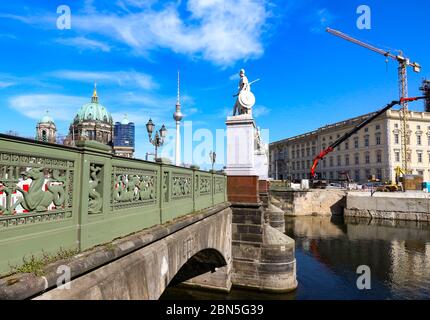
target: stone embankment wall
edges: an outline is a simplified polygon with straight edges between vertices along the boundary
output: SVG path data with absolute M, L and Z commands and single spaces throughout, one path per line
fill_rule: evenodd
M 232 203 L 232 208 L 233 213 L 232 222 L 232 245 L 233 271 L 231 279 L 234 286 L 250 289 L 274 292 L 287 292 L 297 288 L 296 270 L 295 247 L 295 241 L 280 231 L 271 226 L 268 221 L 264 221 L 271 215 L 266 214 L 261 204 Z
M 350 217 L 361 217 L 382 219 L 399 220 L 424 221 L 430 221 L 430 195 L 422 192 L 390 193 L 376 193 L 372 196 L 367 192 L 356 192 L 352 193 L 348 193 L 346 200 L 346 206 L 344 211 L 344 215 Z
M 271 202 L 284 211 L 286 215 L 294 216 L 317 215 L 342 215 L 345 204 L 346 191 L 338 190 L 325 190 L 315 189 L 317 190 L 299 191 L 271 191 L 270 194 Z

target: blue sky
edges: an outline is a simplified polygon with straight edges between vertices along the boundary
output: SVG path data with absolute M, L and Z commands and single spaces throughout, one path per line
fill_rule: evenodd
M 376 110 L 398 96 L 397 63 L 391 60 L 386 66 L 384 57 L 324 32 L 325 27 L 329 26 L 385 49 L 403 49 L 406 55 L 423 66 L 422 74 L 409 73 L 410 96 L 419 94 L 418 88 L 422 77 L 430 78 L 430 43 L 428 39 L 428 17 L 430 2 L 421 0 L 410 0 L 406 9 L 403 1 L 373 0 L 360 1 L 298 0 L 280 1 L 246 0 L 229 1 L 215 0 L 163 1 L 147 0 L 114 0 L 2 1 L 0 12 L 0 102 L 2 106 L 0 132 L 14 130 L 25 136 L 34 136 L 36 122 L 48 108 L 55 120 L 60 133 L 66 134 L 71 120 L 81 105 L 90 99 L 93 83 L 97 81 L 100 100 L 118 121 L 125 112 L 137 125 L 137 155 L 142 158 L 150 148 L 144 126 L 150 116 L 158 126 L 164 122 L 173 134 L 172 116 L 176 97 L 176 71 L 181 70 L 182 103 L 185 120 L 193 120 L 193 129 L 205 128 L 214 131 L 225 127 L 225 117 L 234 104 L 233 94 L 237 87 L 237 72 L 244 67 L 250 80 L 262 78 L 253 88 L 257 101 L 254 111 L 258 126 L 270 129 L 270 142 L 311 130 L 323 125 Z M 360 30 L 356 27 L 357 7 L 366 3 L 371 9 L 371 30 Z M 68 5 L 71 10 L 71 29 L 59 30 L 56 26 L 58 5 Z M 422 111 L 422 104 L 416 104 L 412 108 Z

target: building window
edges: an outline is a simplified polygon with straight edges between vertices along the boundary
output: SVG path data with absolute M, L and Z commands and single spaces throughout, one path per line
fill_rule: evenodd
M 329 166 L 332 167 L 333 167 L 334 163 L 333 161 L 333 157 L 330 157 L 329 160 Z
M 349 166 L 349 155 L 345 155 L 345 165 L 348 166 Z
M 359 171 L 358 169 L 354 171 L 355 175 L 354 173 L 355 177 L 355 181 L 357 182 L 360 181 L 360 169 Z
M 400 162 L 400 152 L 399 151 L 395 151 L 395 162 Z
M 430 145 L 430 133 L 427 137 L 428 143 L 429 147 Z
M 292 170 L 295 170 L 295 162 L 292 162 Z
M 381 163 L 382 161 L 382 154 L 379 150 L 377 153 L 377 163 Z
M 381 143 L 381 137 L 382 136 L 378 135 L 376 137 L 376 145 L 380 145 Z
M 419 125 L 417 125 L 417 130 L 421 130 L 421 126 Z
M 301 155 L 303 159 L 305 156 L 305 149 L 301 149 Z
M 378 168 L 377 171 L 376 177 L 378 180 L 382 180 L 382 169 Z
M 326 159 L 323 159 L 323 166 L 325 169 L 326 165 Z
M 378 124 L 374 127 L 376 127 L 376 130 L 380 130 L 380 125 Z
M 316 146 L 312 147 L 312 155 L 316 155 L 316 147 L 314 147 Z
M 370 163 L 370 155 L 371 154 L 367 153 L 365 155 L 365 163 L 368 164 Z
M 395 144 L 399 144 L 399 134 L 395 133 L 397 134 L 394 134 L 394 142 Z
M 339 154 L 337 157 L 337 166 L 341 166 L 341 157 Z
M 307 148 L 306 151 L 307 158 L 308 157 L 310 156 L 310 148 Z
M 421 145 L 422 143 L 421 135 L 417 135 L 417 145 Z
M 364 138 L 364 143 L 365 147 L 369 147 L 369 136 L 366 135 Z
M 348 150 L 349 148 L 349 143 L 347 140 L 345 143 L 345 150 Z
M 359 154 L 355 154 L 354 159 L 355 157 L 355 165 L 359 165 Z
M 368 128 L 367 126 L 364 130 L 364 132 L 368 132 Z
M 306 169 L 305 168 L 305 161 L 302 161 L 302 170 Z
M 424 174 L 424 171 L 422 170 L 417 170 L 417 174 L 421 176 L 425 175 Z
M 423 161 L 422 152 L 418 152 L 417 154 L 418 158 L 417 156 L 418 162 L 418 163 L 422 163 Z
M 359 142 L 358 138 L 355 138 L 354 141 L 354 148 L 357 149 L 359 148 Z
M 292 157 L 294 160 L 295 156 L 295 151 L 293 149 L 292 153 Z
M 394 123 L 394 128 L 398 129 L 399 127 L 400 126 L 396 123 L 395 125 Z

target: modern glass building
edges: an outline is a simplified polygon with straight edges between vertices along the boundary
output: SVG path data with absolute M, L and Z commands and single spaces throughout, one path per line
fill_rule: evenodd
M 114 136 L 113 140 L 114 150 L 115 155 L 132 158 L 134 154 L 135 146 L 135 127 L 134 123 L 129 121 L 126 114 L 124 118 L 121 122 L 115 122 L 114 129 Z

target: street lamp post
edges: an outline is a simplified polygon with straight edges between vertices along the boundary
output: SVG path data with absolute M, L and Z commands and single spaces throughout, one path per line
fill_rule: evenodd
M 148 124 L 147 122 L 146 127 L 148 134 L 149 138 L 149 142 L 155 147 L 155 159 L 157 159 L 158 151 L 158 147 L 162 146 L 164 143 L 167 132 L 167 130 L 164 124 L 162 126 L 160 130 L 155 132 L 155 136 L 156 137 L 152 138 L 152 134 L 155 128 L 155 124 L 152 121 L 152 119 L 149 119 Z
M 212 151 L 209 154 L 211 161 L 212 167 L 212 171 L 214 171 L 214 165 L 216 161 L 216 153 Z

